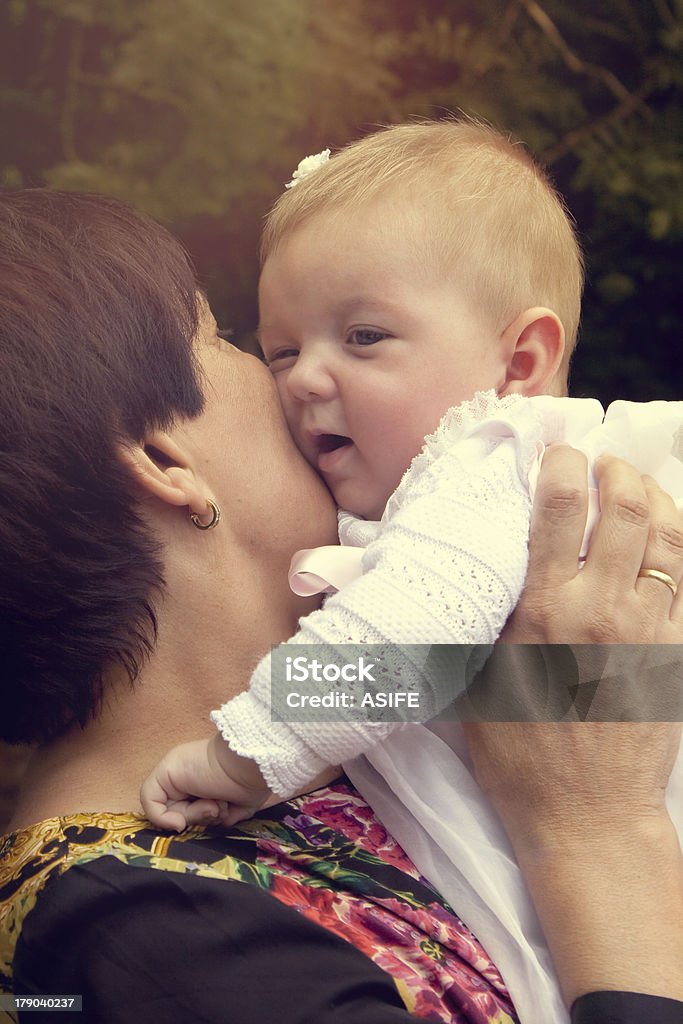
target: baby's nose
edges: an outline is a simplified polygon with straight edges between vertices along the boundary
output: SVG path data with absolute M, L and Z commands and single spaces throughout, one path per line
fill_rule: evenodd
M 302 401 L 309 401 L 319 399 L 328 400 L 336 394 L 336 383 L 331 369 L 324 360 L 314 355 L 308 355 L 300 354 L 287 376 L 286 385 L 292 397 Z

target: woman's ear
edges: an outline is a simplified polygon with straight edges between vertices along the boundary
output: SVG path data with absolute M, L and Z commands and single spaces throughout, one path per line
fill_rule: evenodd
M 561 365 L 565 344 L 564 328 L 557 314 L 545 307 L 532 307 L 520 314 L 504 331 L 501 339 L 506 351 L 510 352 L 505 382 L 498 395 L 515 393 L 528 396 L 547 393 Z
M 119 458 L 128 468 L 135 483 L 148 497 L 154 497 L 169 505 L 189 507 L 191 512 L 203 515 L 207 509 L 207 490 L 197 478 L 181 446 L 165 431 L 155 430 L 149 432 L 141 443 L 119 445 Z

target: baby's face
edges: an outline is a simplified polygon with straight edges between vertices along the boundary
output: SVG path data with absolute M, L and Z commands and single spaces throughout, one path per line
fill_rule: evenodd
M 489 318 L 473 309 L 456 281 L 430 271 L 412 217 L 398 219 L 384 208 L 351 215 L 319 215 L 288 236 L 265 263 L 260 284 L 260 331 L 262 347 L 276 381 L 290 431 L 304 456 L 323 475 L 339 506 L 371 519 L 380 518 L 386 503 L 429 432 L 433 432 L 447 408 L 469 398 L 478 390 L 501 387 L 505 379 L 505 355 Z

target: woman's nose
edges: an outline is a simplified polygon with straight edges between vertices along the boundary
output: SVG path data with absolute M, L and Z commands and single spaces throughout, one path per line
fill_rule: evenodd
M 294 364 L 288 372 L 286 384 L 292 397 L 301 401 L 308 401 L 320 399 L 325 400 L 332 398 L 336 392 L 336 384 L 332 369 L 327 361 L 318 354 L 308 353 L 300 353 Z

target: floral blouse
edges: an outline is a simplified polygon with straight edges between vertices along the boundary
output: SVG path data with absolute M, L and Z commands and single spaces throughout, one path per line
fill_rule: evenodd
M 328 787 L 268 809 L 229 830 L 190 828 L 179 836 L 159 832 L 137 814 L 79 814 L 48 820 L 0 839 L 0 992 L 13 990 L 24 928 L 33 910 L 47 903 L 44 893 L 58 893 L 65 880 L 112 857 L 124 867 L 127 879 L 149 877 L 136 869 L 246 884 L 257 888 L 356 947 L 391 977 L 410 1013 L 428 1020 L 465 1024 L 514 1024 L 518 1019 L 499 973 L 480 943 L 424 879 L 346 778 Z

